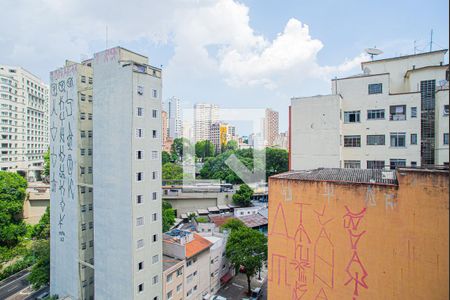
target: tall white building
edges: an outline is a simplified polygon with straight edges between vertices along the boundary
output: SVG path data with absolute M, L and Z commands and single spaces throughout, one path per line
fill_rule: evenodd
M 211 130 L 212 124 L 218 121 L 219 117 L 219 109 L 217 105 L 214 104 L 198 103 L 194 105 L 194 137 L 196 142 L 204 140 L 211 140 Z
M 175 97 L 170 97 L 164 104 L 164 109 L 167 113 L 168 125 L 168 137 L 172 139 L 178 138 L 182 137 L 183 130 L 182 123 L 182 117 L 181 112 L 180 99 Z
M 49 107 L 48 96 L 48 86 L 40 79 L 26 70 L 20 67 L 16 67 L 0 65 L 0 165 L 0 169 L 18 172 L 24 174 L 30 182 L 38 179 L 40 174 L 43 169 L 43 154 L 48 150 L 49 140 L 48 111 Z
M 161 101 L 162 83 L 161 70 L 147 64 L 149 58 L 118 47 L 95 54 L 93 61 L 94 77 L 94 160 L 94 179 L 95 261 L 95 296 L 99 299 L 146 299 L 157 300 L 162 298 L 161 276 L 162 272 L 161 169 Z
M 332 95 L 298 98 L 292 98 L 290 113 L 290 133 L 291 137 L 290 154 L 290 169 L 309 169 L 321 167 L 372 168 L 394 167 L 407 165 L 416 166 L 448 163 L 448 64 L 444 65 L 444 56 L 447 50 L 431 52 L 364 62 L 361 65 L 364 74 L 332 80 Z
M 81 64 L 67 63 L 65 67 L 51 73 L 52 89 L 51 124 L 52 128 L 51 147 L 51 293 L 78 299 L 104 299 L 162 299 L 161 276 L 162 272 L 161 171 L 161 69 L 149 66 L 147 57 L 117 47 L 95 54 L 94 58 Z

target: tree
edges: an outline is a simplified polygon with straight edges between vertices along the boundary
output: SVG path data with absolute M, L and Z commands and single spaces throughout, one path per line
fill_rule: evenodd
M 213 157 L 214 155 L 214 146 L 211 141 L 207 140 L 202 140 L 204 141 L 200 141 L 195 144 L 195 149 L 196 157 L 201 159 L 203 160 L 208 157 Z
M 236 230 L 232 230 L 228 238 L 226 249 L 226 256 L 236 269 L 242 266 L 247 277 L 248 289 L 248 293 L 251 294 L 251 279 L 262 266 L 267 259 L 267 239 L 263 233 L 246 227 L 243 227 Z
M 27 183 L 25 179 L 16 173 L 0 171 L 0 246 L 5 246 L 10 247 L 15 246 L 26 232 L 26 226 L 22 219 L 23 204 L 25 199 L 26 193 Z
M 163 232 L 165 232 L 169 231 L 171 227 L 175 222 L 175 212 L 170 203 L 166 201 L 163 201 L 162 204 L 162 228 Z
M 162 170 L 162 179 L 167 180 L 182 180 L 183 178 L 183 168 L 177 164 L 173 163 L 167 163 L 163 165 Z
M 252 205 L 251 202 L 251 198 L 253 194 L 253 190 L 247 185 L 246 184 L 242 184 L 233 196 L 232 199 L 233 199 L 233 203 L 242 207 L 247 207 Z
M 183 155 L 184 147 L 190 147 L 192 146 L 187 138 L 175 138 L 171 147 L 171 152 L 172 156 L 177 158 L 177 160 L 182 160 Z
M 226 144 L 225 151 L 231 150 L 234 151 L 238 149 L 238 145 L 237 141 L 233 140 L 231 140 Z
M 173 162 L 172 159 L 172 158 L 171 154 L 165 151 L 162 151 L 162 165 L 163 165 L 167 163 Z
M 45 176 L 49 176 L 50 174 L 50 149 L 48 149 L 46 153 L 45 151 L 43 158 L 44 158 L 44 166 L 43 175 Z
M 288 171 L 288 153 L 287 151 L 283 149 L 271 148 L 266 148 L 266 181 L 270 176 Z
M 48 206 L 45 212 L 42 216 L 38 224 L 34 225 L 34 226 L 32 230 L 32 237 L 38 239 L 49 239 L 50 237 L 50 207 Z
M 38 240 L 33 244 L 32 251 L 34 255 L 36 262 L 33 266 L 30 273 L 28 277 L 28 281 L 32 284 L 33 289 L 37 290 L 43 286 L 48 285 L 50 280 L 50 240 Z
M 244 223 L 241 220 L 233 218 L 231 218 L 222 224 L 221 229 L 224 230 L 230 230 L 228 231 L 238 230 L 244 227 L 246 227 Z

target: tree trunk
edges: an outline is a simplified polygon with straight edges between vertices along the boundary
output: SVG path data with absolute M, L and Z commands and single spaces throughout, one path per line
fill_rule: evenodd
M 248 294 L 250 297 L 251 293 L 251 279 L 250 275 L 246 274 L 247 276 L 248 290 Z

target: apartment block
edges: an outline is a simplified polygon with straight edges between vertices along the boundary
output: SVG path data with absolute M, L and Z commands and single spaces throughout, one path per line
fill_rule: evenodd
M 233 126 L 227 123 L 221 122 L 216 122 L 211 125 L 210 137 L 210 141 L 213 143 L 215 150 L 216 153 L 221 153 L 222 149 L 226 146 L 228 142 L 232 140 L 236 140 L 236 131 L 235 126 Z
M 211 130 L 212 124 L 219 121 L 219 109 L 217 105 L 213 104 L 201 103 L 197 103 L 194 107 L 194 137 L 196 142 L 204 140 L 211 140 Z
M 66 61 L 65 66 L 50 73 L 51 92 L 50 97 L 50 182 L 51 238 L 50 290 L 51 294 L 56 294 L 62 297 L 67 296 L 77 299 L 94 299 L 94 240 L 93 195 L 93 75 L 91 61 L 80 63 Z
M 23 174 L 30 181 L 35 181 L 39 179 L 43 168 L 43 155 L 48 150 L 49 142 L 49 126 L 48 122 L 49 114 L 49 90 L 47 85 L 42 80 L 23 68 L 10 66 L 0 65 L 0 165 L 0 169 L 17 172 Z
M 266 146 L 271 146 L 275 145 L 276 138 L 278 137 L 279 131 L 279 113 L 269 108 L 265 110 L 265 116 L 263 122 L 263 135 L 264 141 Z
M 328 168 L 288 172 L 270 177 L 269 182 L 268 273 L 268 299 L 447 299 L 449 291 L 449 242 L 448 238 L 449 230 L 449 170 L 444 168 L 400 168 L 396 170 Z
M 404 166 L 418 166 L 448 164 L 448 127 L 448 91 L 448 64 L 444 64 L 444 56 L 447 50 L 362 62 L 363 74 L 342 78 L 332 79 L 332 94 L 291 99 L 289 132 L 290 140 L 290 169 L 301 170 L 320 167 L 373 168 L 394 168 Z
M 170 139 L 181 138 L 183 133 L 182 118 L 180 99 L 175 97 L 172 97 L 165 101 L 163 105 L 163 109 L 167 112 L 168 124 L 168 136 Z
M 99 299 L 162 299 L 162 277 L 161 164 L 161 133 L 162 129 L 161 114 L 162 69 L 149 66 L 148 57 L 117 47 L 95 54 L 93 59 L 94 81 L 94 144 L 94 180 L 95 260 L 95 296 Z
M 163 255 L 163 296 L 162 300 L 180 300 L 184 299 L 184 269 L 185 261 L 180 259 Z

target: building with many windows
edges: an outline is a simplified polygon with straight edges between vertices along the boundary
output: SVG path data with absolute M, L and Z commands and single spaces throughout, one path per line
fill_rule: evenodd
M 30 181 L 34 181 L 40 178 L 40 174 L 43 169 L 43 155 L 48 149 L 49 142 L 48 107 L 49 109 L 48 94 L 48 86 L 40 79 L 26 70 L 20 67 L 16 67 L 0 65 L 0 168 L 2 170 L 7 170 L 21 173 Z
M 210 141 L 213 143 L 215 150 L 216 153 L 221 153 L 222 150 L 227 144 L 230 140 L 237 140 L 235 126 L 222 122 L 216 122 L 211 125 L 210 137 Z
M 275 145 L 276 140 L 279 134 L 279 113 L 269 108 L 268 107 L 265 111 L 265 116 L 263 120 L 263 135 L 264 141 L 266 146 L 271 146 Z
M 370 168 L 395 168 L 401 166 L 448 165 L 448 64 L 444 64 L 444 56 L 447 50 L 362 62 L 363 74 L 344 78 L 332 79 L 332 95 L 297 98 L 292 98 L 290 110 L 290 168 L 299 170 L 320 167 Z
M 217 105 L 213 104 L 202 103 L 198 103 L 194 105 L 194 134 L 195 142 L 206 140 L 211 140 L 211 129 L 212 125 L 219 120 L 219 109 Z
M 96 54 L 93 59 L 78 63 L 66 62 L 66 66 L 51 73 L 51 106 L 50 110 L 51 142 L 51 172 L 50 176 L 51 204 L 51 294 L 78 299 L 105 299 L 145 299 L 162 300 L 161 177 L 161 69 L 148 65 L 148 58 L 117 46 Z
M 164 102 L 163 107 L 165 112 L 167 112 L 167 123 L 168 137 L 171 139 L 181 138 L 183 132 L 181 108 L 180 103 L 180 99 L 175 97 L 171 97 L 166 101 Z

